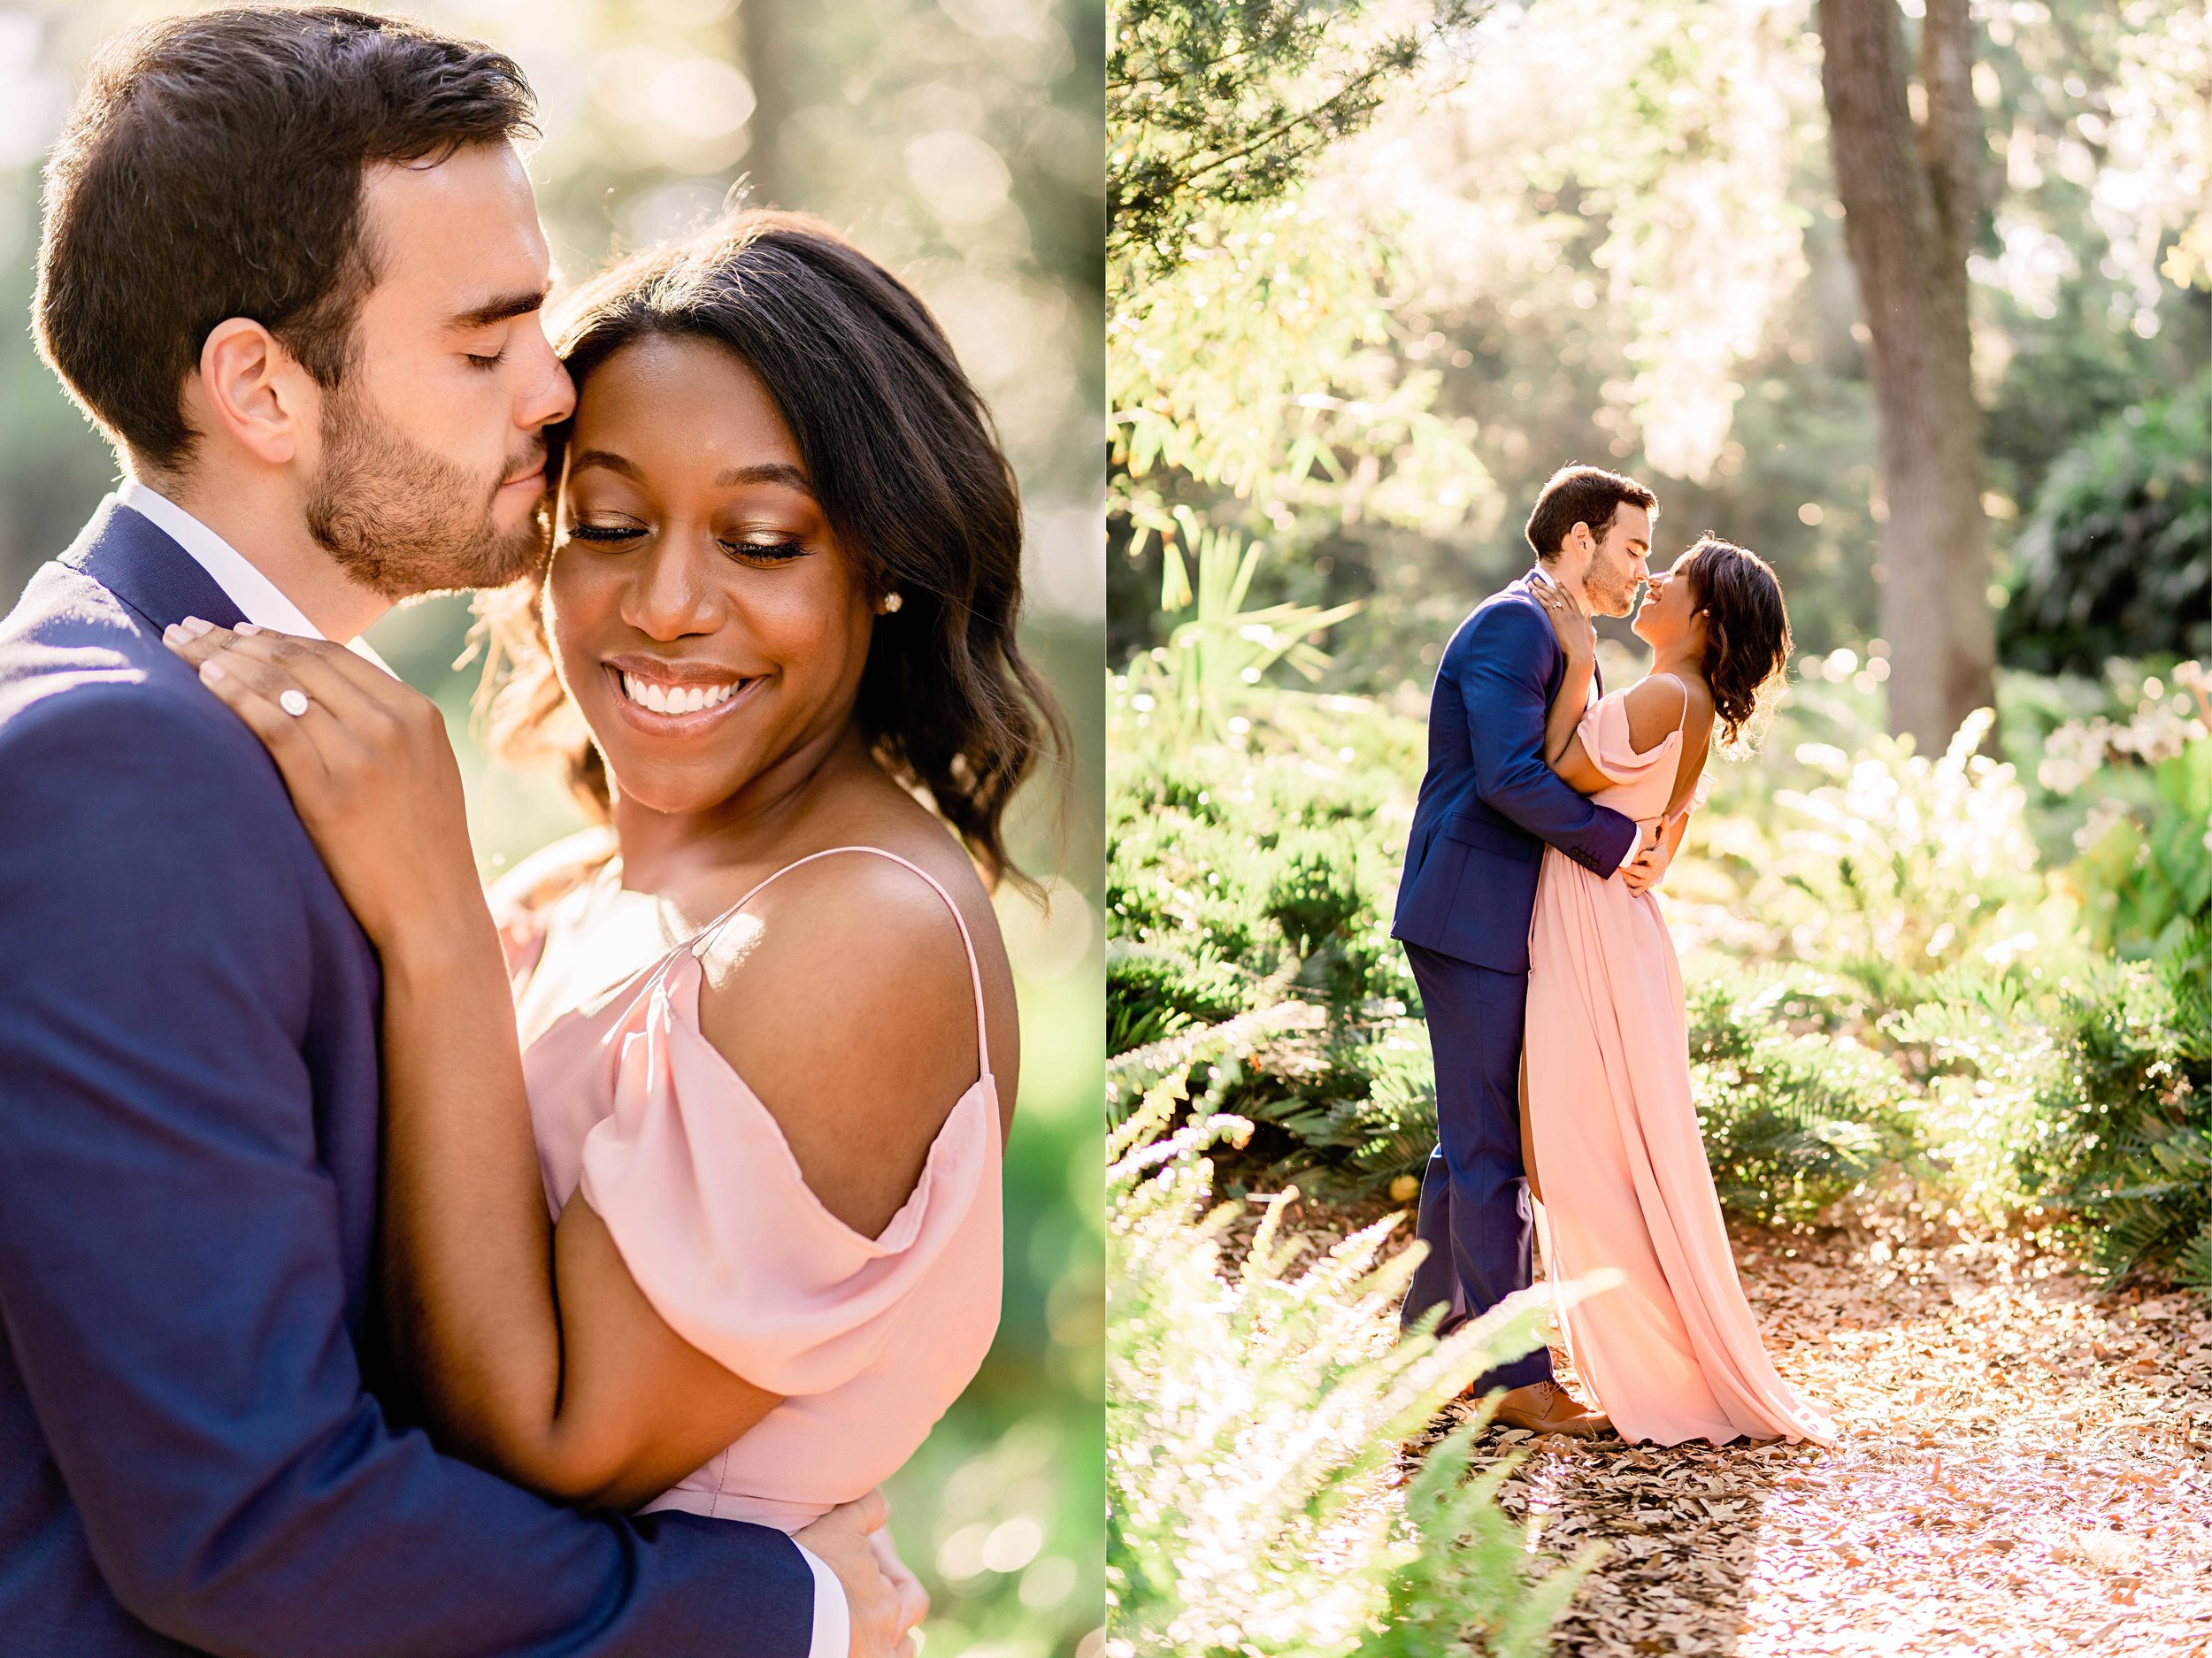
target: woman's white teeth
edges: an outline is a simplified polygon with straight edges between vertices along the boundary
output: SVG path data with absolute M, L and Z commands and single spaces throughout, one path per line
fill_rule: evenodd
M 714 686 L 672 686 L 624 672 L 619 677 L 626 697 L 652 711 L 679 716 L 715 707 L 727 701 L 740 688 L 737 682 Z

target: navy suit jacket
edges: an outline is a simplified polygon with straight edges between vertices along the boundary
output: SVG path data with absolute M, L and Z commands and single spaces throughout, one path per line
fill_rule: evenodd
M 41 568 L 0 633 L 0 1646 L 11 1653 L 115 1658 L 188 1651 L 325 1658 L 704 1654 L 801 1658 L 811 1639 L 813 1579 L 797 1547 L 771 1529 L 680 1515 L 574 1514 L 435 1451 L 421 1431 L 396 1426 L 365 1387 L 388 1372 L 374 1280 L 380 1120 L 379 962 L 319 860 L 262 746 L 160 642 L 161 628 L 189 614 L 234 623 L 238 610 L 192 558 L 142 516 L 110 503 L 61 560 Z
M 1420 787 L 1392 927 L 1395 938 L 1494 971 L 1524 974 L 1542 846 L 1548 842 L 1593 871 L 1609 877 L 1633 850 L 1639 835 L 1632 819 L 1594 803 L 1559 778 L 1543 759 L 1546 718 L 1564 672 L 1565 658 L 1551 621 L 1524 577 L 1477 607 L 1457 629 L 1444 651 L 1430 702 L 1428 766 Z

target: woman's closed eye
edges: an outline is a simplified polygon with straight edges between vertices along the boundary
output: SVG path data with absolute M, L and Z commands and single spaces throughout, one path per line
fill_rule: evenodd
M 810 549 L 803 541 L 795 537 L 762 536 L 734 541 L 722 539 L 718 543 L 726 549 L 741 557 L 772 562 L 785 562 L 805 556 Z
M 795 536 L 766 533 L 740 538 L 718 537 L 718 545 L 736 557 L 773 563 L 784 563 L 804 556 L 810 550 L 803 540 Z M 624 542 L 642 537 L 647 532 L 645 526 L 633 523 L 578 524 L 572 525 L 568 533 L 572 539 L 604 544 Z

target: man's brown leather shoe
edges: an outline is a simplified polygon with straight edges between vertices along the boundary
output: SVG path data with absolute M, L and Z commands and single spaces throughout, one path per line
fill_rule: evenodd
M 1561 1434 L 1574 1437 L 1598 1437 L 1614 1432 L 1609 1416 L 1586 1409 L 1554 1380 L 1547 1380 L 1509 1390 L 1502 1395 L 1493 1415 L 1494 1422 L 1540 1434 Z

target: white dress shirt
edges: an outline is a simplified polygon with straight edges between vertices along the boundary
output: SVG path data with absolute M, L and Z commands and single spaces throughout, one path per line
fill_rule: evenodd
M 261 627 L 319 640 L 326 636 L 267 576 L 206 525 L 142 482 L 130 478 L 113 495 L 119 503 L 143 516 L 179 544 L 233 601 L 244 618 Z M 842 1585 L 823 1560 L 795 1543 L 811 1571 L 815 1587 L 813 1631 L 807 1658 L 848 1658 L 850 1643 L 849 1609 Z M 365 641 L 357 639 L 348 648 L 389 671 Z

